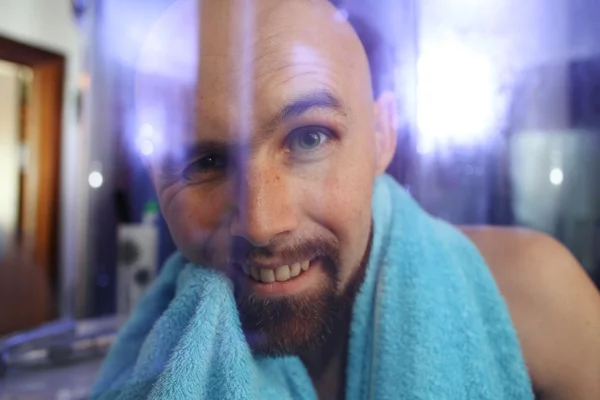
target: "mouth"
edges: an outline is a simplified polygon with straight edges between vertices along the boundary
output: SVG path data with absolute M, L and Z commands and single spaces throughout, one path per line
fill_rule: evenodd
M 263 267 L 254 264 L 248 265 L 238 265 L 237 269 L 246 279 L 248 289 L 257 295 L 266 296 L 274 296 L 298 294 L 315 287 L 319 285 L 320 277 L 318 272 L 320 268 L 320 258 L 313 259 L 277 267 Z
M 270 284 L 276 282 L 287 282 L 298 277 L 309 270 L 314 260 L 306 260 L 306 261 L 294 263 L 289 265 L 284 265 L 274 268 L 266 268 L 255 265 L 248 265 L 246 264 L 242 265 L 242 272 L 248 277 L 258 283 Z

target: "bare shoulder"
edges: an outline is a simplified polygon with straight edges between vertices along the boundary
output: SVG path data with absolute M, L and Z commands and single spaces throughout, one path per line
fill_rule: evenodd
M 506 301 L 521 344 L 528 368 L 536 390 L 542 399 L 600 399 L 600 295 L 583 269 L 566 248 L 549 236 L 529 230 L 506 228 L 474 227 L 461 227 L 462 231 L 475 243 L 485 259 Z

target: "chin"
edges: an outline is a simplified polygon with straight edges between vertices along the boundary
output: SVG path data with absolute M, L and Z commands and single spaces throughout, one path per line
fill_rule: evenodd
M 273 298 L 258 296 L 253 294 L 236 297 L 237 304 L 244 333 L 250 347 L 255 354 L 273 356 L 295 355 L 322 346 L 333 330 L 340 315 L 340 305 L 331 285 L 325 285 L 313 293 Z
M 265 297 L 254 294 L 236 294 L 236 300 L 244 333 L 252 352 L 257 355 L 274 357 L 306 354 L 319 349 L 339 339 L 341 335 L 347 335 L 347 325 L 350 321 L 354 299 L 364 280 L 366 263 L 362 263 L 348 284 L 341 292 L 336 286 L 336 280 L 331 276 L 317 289 L 297 295 L 282 297 Z
M 345 285 L 340 282 L 340 266 L 334 257 L 319 257 L 311 261 L 310 266 L 307 270 L 289 281 L 271 283 L 257 282 L 238 268 L 234 275 L 235 298 L 243 331 L 253 354 L 269 356 L 282 356 L 307 354 L 315 350 L 322 349 L 340 339 L 340 335 L 347 335 L 355 297 L 364 281 L 371 245 L 372 233 L 361 261 L 354 267 L 354 272 Z

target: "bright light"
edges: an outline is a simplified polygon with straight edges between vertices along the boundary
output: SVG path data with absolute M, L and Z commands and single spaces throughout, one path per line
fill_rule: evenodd
M 436 145 L 435 140 L 435 138 L 433 138 L 425 136 L 421 136 L 418 141 L 417 150 L 418 153 L 424 155 L 432 153 L 435 149 Z
M 418 62 L 417 113 L 418 125 L 421 137 L 429 142 L 447 142 L 470 143 L 479 139 L 492 127 L 495 110 L 495 81 L 491 62 L 483 55 L 475 52 L 457 40 L 450 40 L 440 43 L 436 43 L 424 48 L 423 53 Z
M 89 174 L 88 181 L 89 185 L 93 188 L 96 189 L 101 187 L 103 183 L 103 177 L 101 173 L 97 171 L 94 171 Z
M 153 154 L 154 150 L 154 144 L 149 140 L 143 139 L 145 140 L 141 140 L 139 146 L 141 154 L 145 156 L 149 156 Z
M 550 181 L 553 185 L 558 186 L 562 184 L 564 179 L 564 174 L 561 168 L 554 168 L 550 173 Z
M 157 139 L 156 131 L 153 125 L 149 123 L 143 123 L 140 127 L 138 133 L 138 137 L 136 143 L 138 150 L 141 154 L 145 156 L 149 156 L 153 154 L 155 150 L 155 143 Z
M 146 138 L 150 138 L 153 136 L 154 132 L 154 128 L 151 124 L 147 123 L 144 123 L 140 128 L 139 134 L 140 132 L 140 137 Z

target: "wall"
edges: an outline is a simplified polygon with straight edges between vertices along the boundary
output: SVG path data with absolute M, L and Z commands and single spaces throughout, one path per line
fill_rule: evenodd
M 13 234 L 17 224 L 19 171 L 18 146 L 18 139 L 19 86 L 18 75 L 19 67 L 13 64 L 0 62 L 0 117 L 0 194 L 0 236 L 9 238 Z M 0 250 L 0 260 L 3 254 Z
M 600 188 L 598 174 L 600 167 L 600 128 L 590 130 L 536 131 L 524 131 L 512 137 L 510 141 L 511 166 L 510 171 L 514 194 L 515 218 L 518 223 L 550 234 L 560 239 L 576 256 L 588 272 L 593 273 L 597 266 L 600 249 L 596 249 L 600 223 Z
M 577 58 L 583 58 L 591 56 L 597 56 L 600 52 L 600 26 L 598 22 L 600 19 L 600 3 L 596 0 L 571 0 L 570 4 L 571 12 L 571 17 L 574 22 L 571 27 L 571 50 Z
M 63 313 L 69 313 L 69 305 L 73 303 L 70 294 L 75 285 L 75 274 L 77 263 L 77 254 L 84 229 L 78 223 L 86 219 L 80 218 L 88 186 L 85 181 L 87 174 L 79 173 L 86 168 L 85 159 L 86 149 L 77 128 L 76 115 L 76 96 L 78 83 L 79 55 L 81 40 L 71 12 L 71 2 L 67 0 L 0 0 L 0 35 L 35 46 L 44 48 L 64 55 L 67 60 L 67 66 L 64 96 L 62 141 L 60 207 L 61 219 L 60 248 L 61 293 L 67 293 L 60 300 Z

